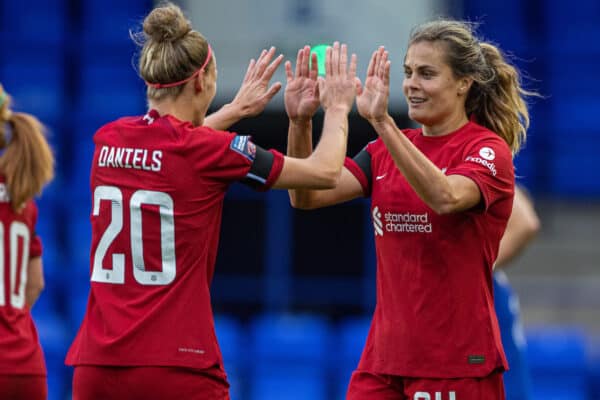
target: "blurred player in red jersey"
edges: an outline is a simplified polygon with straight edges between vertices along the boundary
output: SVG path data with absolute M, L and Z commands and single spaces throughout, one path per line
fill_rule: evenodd
M 44 136 L 42 125 L 34 116 L 24 113 L 18 113 L 10 111 L 10 98 L 0 84 L 0 154 L 0 399 L 29 400 L 47 399 L 46 368 L 36 329 L 30 311 L 44 287 L 42 263 L 42 242 L 34 230 L 39 212 L 32 198 L 41 192 L 42 187 L 52 179 L 54 168 L 54 157 Z
M 66 363 L 75 366 L 73 381 L 73 399 L 229 399 L 228 384 L 215 334 L 209 288 L 213 275 L 225 192 L 234 181 L 241 181 L 259 190 L 274 188 L 334 188 L 343 166 L 347 139 L 347 115 L 353 104 L 357 88 L 355 83 L 356 57 L 348 58 L 346 46 L 337 43 L 328 51 L 328 73 L 319 83 L 320 102 L 325 109 L 323 132 L 319 145 L 312 156 L 304 159 L 286 157 L 274 150 L 267 151 L 252 143 L 249 137 L 210 128 L 224 129 L 244 116 L 259 113 L 281 86 L 278 82 L 269 88 L 269 81 L 283 56 L 273 59 L 274 49 L 263 52 L 257 61 L 251 61 L 241 88 L 233 102 L 209 117 L 205 115 L 216 92 L 217 66 L 213 50 L 201 34 L 193 29 L 178 6 L 167 4 L 153 10 L 143 22 L 144 41 L 139 62 L 140 72 L 148 87 L 149 112 L 143 116 L 121 118 L 100 128 L 94 136 L 95 150 L 91 172 L 92 207 L 91 288 L 85 317 L 67 356 Z
M 359 114 L 369 121 L 380 136 L 352 159 L 347 159 L 338 185 L 332 191 L 291 190 L 292 206 L 308 209 L 331 205 L 362 196 L 370 196 L 377 257 L 377 303 L 369 334 L 358 368 L 352 375 L 347 394 L 347 399 L 474 400 L 504 398 L 502 373 L 507 367 L 494 310 L 492 290 L 492 270 L 502 235 L 511 212 L 514 188 L 513 155 L 525 138 L 529 119 L 524 97 L 530 93 L 521 89 L 518 71 L 507 63 L 497 47 L 478 40 L 468 24 L 457 21 L 441 20 L 421 25 L 412 31 L 405 57 L 403 91 L 408 103 L 408 116 L 422 127 L 400 130 L 388 113 L 390 62 L 383 46 L 373 53 L 364 84 L 356 97 Z M 307 157 L 312 152 L 309 129 L 289 133 L 288 156 Z M 311 112 L 295 118 L 310 119 Z

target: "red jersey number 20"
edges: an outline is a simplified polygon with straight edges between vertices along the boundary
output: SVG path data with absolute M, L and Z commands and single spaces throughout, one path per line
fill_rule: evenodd
M 116 186 L 97 186 L 94 192 L 94 202 L 93 215 L 98 217 L 100 210 L 100 204 L 102 200 L 111 201 L 111 221 L 99 241 L 93 257 L 93 268 L 91 281 L 118 284 L 125 284 L 125 254 L 112 253 L 112 269 L 103 268 L 103 261 L 111 244 L 123 228 L 123 212 L 130 212 L 130 242 L 134 277 L 137 282 L 143 285 L 168 285 L 175 279 L 176 273 L 175 242 L 174 209 L 173 200 L 169 194 L 163 192 L 146 190 L 138 190 L 133 193 L 126 210 L 124 207 L 122 191 Z M 142 226 L 142 206 L 144 205 L 159 206 L 160 220 L 162 271 L 146 271 L 143 253 Z

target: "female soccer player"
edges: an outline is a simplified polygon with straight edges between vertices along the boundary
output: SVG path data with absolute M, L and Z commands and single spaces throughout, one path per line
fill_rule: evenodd
M 521 89 L 518 72 L 508 64 L 497 47 L 477 39 L 469 25 L 458 21 L 440 20 L 419 26 L 412 32 L 404 62 L 403 90 L 408 104 L 408 114 L 421 128 L 400 130 L 388 113 L 390 62 L 383 46 L 374 52 L 368 68 L 366 80 L 357 97 L 357 107 L 360 114 L 369 121 L 379 136 L 353 159 L 347 159 L 336 189 L 320 191 L 300 190 L 289 191 L 294 207 L 310 209 L 335 204 L 362 196 L 370 196 L 377 257 L 377 303 L 366 345 L 359 364 L 351 379 L 347 399 L 459 399 L 503 399 L 502 371 L 507 368 L 495 314 L 492 293 L 492 269 L 511 209 L 514 187 L 512 156 L 525 138 L 528 121 L 528 113 L 523 97 L 529 93 Z M 288 155 L 306 157 L 312 153 L 308 129 L 297 129 L 288 135 Z M 294 118 L 308 120 L 313 114 L 307 113 Z
M 44 283 L 41 255 L 42 251 L 41 239 L 35 232 L 38 211 L 33 199 L 53 177 L 54 163 L 53 155 L 43 133 L 42 125 L 34 116 L 24 113 L 11 112 L 10 98 L 0 85 L 0 162 L 0 393 L 2 398 L 17 400 L 41 400 L 47 398 L 46 369 L 43 354 L 30 310 L 43 289 Z
M 347 117 L 355 98 L 356 56 L 348 60 L 346 45 L 336 43 L 328 52 L 326 77 L 319 82 L 320 103 L 326 111 L 322 137 L 314 154 L 304 160 L 287 157 L 276 151 L 266 151 L 255 145 L 248 137 L 211 129 L 205 123 L 224 128 L 246 114 L 246 108 L 258 113 L 281 86 L 268 87 L 270 78 L 281 61 L 281 56 L 270 62 L 275 50 L 263 51 L 259 59 L 250 63 L 242 88 L 233 103 L 208 119 L 205 115 L 216 92 L 217 66 L 213 49 L 199 32 L 195 31 L 177 6 L 169 4 L 154 9 L 144 20 L 143 30 L 145 38 L 139 62 L 140 73 L 147 84 L 147 96 L 150 110 L 143 116 L 122 118 L 100 128 L 94 136 L 95 150 L 91 172 L 92 207 L 91 290 L 84 320 L 67 356 L 67 363 L 74 366 L 73 399 L 228 399 L 228 384 L 215 334 L 209 288 L 213 275 L 225 192 L 232 182 L 241 181 L 260 190 L 271 188 L 333 188 L 341 172 L 346 151 Z

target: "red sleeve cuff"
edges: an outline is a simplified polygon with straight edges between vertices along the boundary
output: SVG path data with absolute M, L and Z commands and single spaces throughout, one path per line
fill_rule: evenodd
M 363 190 L 364 197 L 370 197 L 371 193 L 370 187 L 366 176 L 364 172 L 354 160 L 348 157 L 346 157 L 344 162 L 344 166 L 355 176 L 361 185 Z

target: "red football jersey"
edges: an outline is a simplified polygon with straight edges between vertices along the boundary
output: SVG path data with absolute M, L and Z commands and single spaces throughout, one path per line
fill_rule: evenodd
M 203 127 L 194 127 L 171 116 L 160 117 L 153 109 L 146 116 L 122 118 L 101 128 L 94 136 L 95 150 L 91 172 L 92 205 L 91 288 L 85 317 L 65 361 L 70 365 L 153 366 L 176 366 L 203 369 L 211 367 L 222 368 L 222 359 L 215 334 L 209 288 L 213 275 L 219 236 L 224 195 L 230 184 L 241 179 L 253 179 L 264 189 L 270 187 L 280 173 L 284 157 L 275 151 L 267 152 L 254 145 L 247 137 Z M 253 169 L 260 157 L 270 156 L 269 167 L 261 177 Z
M 15 374 L 46 375 L 46 369 L 43 354 L 36 329 L 30 313 L 29 307 L 25 302 L 25 293 L 27 278 L 27 271 L 30 259 L 42 256 L 42 246 L 40 238 L 35 233 L 35 227 L 38 213 L 36 205 L 31 199 L 20 213 L 15 213 L 10 204 L 4 177 L 0 176 L 0 374 Z
M 382 374 L 427 378 L 482 377 L 497 369 L 507 368 L 494 309 L 491 275 L 499 244 L 511 212 L 514 189 L 514 171 L 510 149 L 498 135 L 472 122 L 456 131 L 441 137 L 424 137 L 420 129 L 402 131 L 446 175 L 463 175 L 473 180 L 479 187 L 482 197 L 480 205 L 468 211 L 446 215 L 438 215 L 421 200 L 398 169 L 381 139 L 372 142 L 353 160 L 347 159 L 346 165 L 363 185 L 364 192 L 372 198 L 371 212 L 374 226 L 377 263 L 377 303 L 366 345 L 358 368 Z

